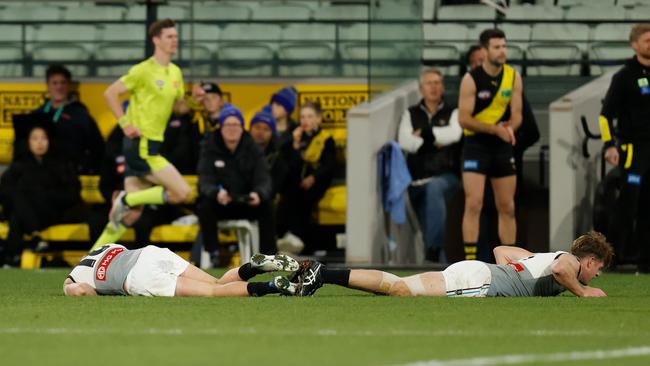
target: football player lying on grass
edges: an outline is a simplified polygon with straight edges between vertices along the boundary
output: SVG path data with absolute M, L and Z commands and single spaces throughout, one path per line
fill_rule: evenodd
M 284 277 L 279 276 L 268 282 L 245 282 L 251 278 L 262 273 L 276 271 L 294 272 L 299 269 L 299 263 L 292 258 L 284 255 L 267 256 L 262 254 L 256 254 L 251 258 L 251 262 L 230 270 L 220 278 L 216 278 L 196 267 L 169 250 L 150 245 L 141 249 L 129 250 L 118 244 L 107 244 L 91 252 L 81 260 L 66 278 L 63 286 L 64 294 L 70 296 L 118 295 L 147 296 L 190 296 L 213 297 L 238 296 L 262 296 L 275 293 L 295 295 L 296 285 Z
M 394 296 L 447 296 L 451 297 L 520 296 L 555 296 L 567 290 L 579 297 L 601 297 L 606 295 L 601 289 L 587 286 L 589 282 L 600 274 L 601 270 L 609 265 L 613 256 L 613 251 L 603 235 L 592 231 L 574 240 L 569 252 L 533 253 L 521 248 L 509 246 L 500 246 L 494 249 L 497 264 L 490 264 L 474 260 L 466 260 L 453 264 L 441 272 L 428 272 L 406 277 L 399 277 L 393 274 L 376 270 L 339 270 L 329 269 L 320 263 L 315 261 L 303 262 L 295 278 L 299 278 L 296 295 L 301 296 L 310 296 L 324 283 L 328 283 L 379 294 Z

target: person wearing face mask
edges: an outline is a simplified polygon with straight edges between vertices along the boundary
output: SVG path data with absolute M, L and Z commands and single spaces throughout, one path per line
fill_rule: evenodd
M 75 171 L 79 174 L 98 174 L 103 153 L 104 141 L 95 121 L 84 104 L 75 99 L 70 93 L 71 73 L 67 68 L 61 65 L 50 65 L 46 71 L 46 80 L 48 99 L 38 108 L 31 113 L 38 114 L 46 114 L 46 120 L 52 122 L 52 141 L 63 156 L 74 164 Z
M 28 132 L 26 153 L 12 163 L 0 180 L 0 196 L 2 200 L 4 212 L 9 218 L 9 233 L 7 238 L 4 259 L 6 265 L 13 266 L 19 264 L 20 254 L 24 246 L 23 241 L 23 234 L 31 235 L 33 239 L 28 245 L 34 247 L 40 240 L 41 231 L 54 224 L 65 222 L 72 218 L 65 212 L 80 202 L 80 184 L 72 166 L 65 160 L 56 156 L 50 149 L 50 139 L 45 127 L 35 126 Z
M 300 125 L 293 130 L 291 142 L 286 144 L 283 148 L 283 153 L 286 157 L 289 168 L 279 208 L 278 218 L 280 231 L 284 233 L 283 237 L 278 241 L 278 250 L 285 252 L 297 254 L 303 250 L 311 224 L 312 212 L 331 184 L 336 166 L 335 142 L 331 135 L 320 127 L 322 120 L 322 111 L 319 104 L 308 102 L 300 107 Z

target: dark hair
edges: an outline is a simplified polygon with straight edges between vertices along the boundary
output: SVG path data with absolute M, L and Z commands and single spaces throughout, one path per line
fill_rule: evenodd
M 302 104 L 300 109 L 311 108 L 318 116 L 322 116 L 322 108 L 320 103 L 318 102 L 308 101 L 303 104 Z
M 499 39 L 504 39 L 506 38 L 505 34 L 502 30 L 498 29 L 494 28 L 496 29 L 487 29 L 480 33 L 479 42 L 481 46 L 487 49 L 489 45 L 490 39 L 496 38 Z
M 156 21 L 151 24 L 148 30 L 148 36 L 152 39 L 155 37 L 159 37 L 161 34 L 163 29 L 170 28 L 174 28 L 176 25 L 175 21 L 171 19 L 168 18 Z
M 52 64 L 47 67 L 46 74 L 46 82 L 48 82 L 51 77 L 55 75 L 61 75 L 68 81 L 72 80 L 71 79 L 71 72 L 64 66 L 60 64 Z
M 481 50 L 482 46 L 480 45 L 472 45 L 468 50 L 465 55 L 465 65 L 469 65 L 471 60 L 470 59 L 473 53 L 477 51 Z
M 614 254 L 611 245 L 606 240 L 604 235 L 595 231 L 590 231 L 574 240 L 571 246 L 570 253 L 581 259 L 591 255 L 600 261 L 602 261 L 605 267 L 609 266 L 612 260 Z

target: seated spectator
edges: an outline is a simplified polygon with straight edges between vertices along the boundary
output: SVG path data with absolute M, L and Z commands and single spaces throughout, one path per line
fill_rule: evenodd
M 262 110 L 254 115 L 250 122 L 250 134 L 252 138 L 263 151 L 266 158 L 267 164 L 270 169 L 270 173 L 272 180 L 272 190 L 271 197 L 275 197 L 281 191 L 285 181 L 288 168 L 286 161 L 280 153 L 280 148 L 276 134 L 276 123 L 274 118 L 268 111 Z
M 46 79 L 48 98 L 44 104 L 32 112 L 46 114 L 53 124 L 52 147 L 61 152 L 62 157 L 73 163 L 76 174 L 98 174 L 100 167 L 104 145 L 104 141 L 95 121 L 84 104 L 75 99 L 69 92 L 71 77 L 70 71 L 62 65 L 50 65 L 46 72 Z
M 319 127 L 322 121 L 322 111 L 320 105 L 308 102 L 300 108 L 300 125 L 293 131 L 291 143 L 283 146 L 283 152 L 286 156 L 289 169 L 279 209 L 279 217 L 287 221 L 280 224 L 284 236 L 278 242 L 279 251 L 297 254 L 304 250 L 304 243 L 309 241 L 307 237 L 311 224 L 312 212 L 331 184 L 336 166 L 336 159 L 335 142 L 330 134 Z
M 408 108 L 404 113 L 400 122 L 398 137 L 399 145 L 407 154 L 407 164 L 413 180 L 409 188 L 409 198 L 418 218 L 424 239 L 427 259 L 434 261 L 446 262 L 444 247 L 445 241 L 446 207 L 447 202 L 459 188 L 460 160 L 460 149 L 459 142 L 462 136 L 462 130 L 458 121 L 458 113 L 455 105 L 444 100 L 444 86 L 442 73 L 434 68 L 427 68 L 420 73 L 420 90 L 422 98 L 418 103 Z
M 257 220 L 260 236 L 260 251 L 267 253 L 275 252 L 275 233 L 271 195 L 271 179 L 263 153 L 244 129 L 244 119 L 238 107 L 230 106 L 222 110 L 218 118 L 219 128 L 216 133 L 208 135 L 202 142 L 198 168 L 199 188 L 198 216 L 205 250 L 213 254 L 218 251 L 217 222 L 221 220 L 240 219 Z
M 292 86 L 281 89 L 281 90 L 272 95 L 270 103 L 272 116 L 276 121 L 276 131 L 280 147 L 292 140 L 292 134 L 294 129 L 299 125 L 290 117 L 294 110 L 297 102 L 297 90 Z
M 20 254 L 24 246 L 23 235 L 27 234 L 32 236 L 32 241 L 26 245 L 33 248 L 39 244 L 39 249 L 45 249 L 46 243 L 40 241 L 40 232 L 53 224 L 72 221 L 69 210 L 80 202 L 80 183 L 71 165 L 66 160 L 56 157 L 49 149 L 49 137 L 44 127 L 36 126 L 29 132 L 27 144 L 27 152 L 11 164 L 0 180 L 0 193 L 5 214 L 9 219 L 9 232 L 7 238 L 4 259 L 6 265 L 13 266 L 18 265 L 20 261 Z
M 205 82 L 200 84 L 200 90 L 197 90 L 197 100 L 200 104 L 196 106 L 192 116 L 193 122 L 197 124 L 198 129 L 201 135 L 204 135 L 209 132 L 214 132 L 218 127 L 218 117 L 221 111 L 228 103 L 225 102 L 223 98 L 223 93 L 220 87 L 215 83 L 207 83 Z

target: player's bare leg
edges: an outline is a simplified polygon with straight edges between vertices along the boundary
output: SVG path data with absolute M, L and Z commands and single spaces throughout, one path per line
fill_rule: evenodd
M 499 237 L 503 245 L 514 245 L 516 242 L 516 222 L 514 197 L 516 189 L 516 176 L 511 176 L 500 178 L 492 178 L 491 181 L 494 193 L 496 207 L 498 212 L 498 225 Z
M 351 270 L 349 282 L 349 287 L 378 294 L 383 294 L 391 296 L 446 296 L 446 291 L 445 282 L 441 272 L 429 272 L 406 277 L 399 277 L 391 273 L 375 270 Z
M 465 195 L 465 205 L 462 226 L 463 239 L 465 246 L 465 259 L 476 259 L 476 254 L 479 231 L 480 214 L 482 209 L 485 183 L 486 179 L 485 175 L 471 172 L 463 172 L 463 184 Z

